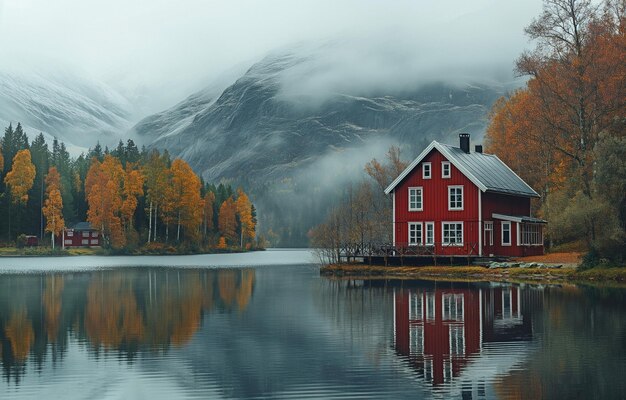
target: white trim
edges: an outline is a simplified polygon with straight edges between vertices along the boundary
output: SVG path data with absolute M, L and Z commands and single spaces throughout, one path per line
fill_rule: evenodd
M 442 161 L 441 164 L 441 178 L 443 179 L 447 179 L 451 178 L 451 165 L 450 161 Z M 447 166 L 448 173 L 447 175 L 443 172 L 445 172 L 444 166 Z
M 441 224 L 441 242 L 442 246 L 458 247 L 462 247 L 464 244 L 464 222 L 462 221 L 442 221 Z M 458 243 L 446 243 L 444 240 L 444 225 L 447 224 L 461 224 L 461 241 Z
M 512 240 L 511 235 L 512 237 L 512 232 L 511 221 L 504 221 L 502 222 L 501 223 L 501 246 L 506 246 L 508 247 L 512 245 Z M 507 244 L 504 241 L 504 224 L 508 225 L 509 236 L 509 240 Z
M 526 223 L 533 224 L 544 224 L 548 223 L 544 220 L 539 219 L 530 217 L 531 216 L 514 216 L 501 214 L 497 213 L 493 213 L 492 218 L 506 221 Z M 523 219 L 527 218 L 527 220 Z
M 408 246 L 422 246 L 423 244 L 424 234 L 423 223 L 421 222 L 407 222 L 408 232 Z M 411 228 L 414 226 L 419 226 L 419 230 L 416 229 L 416 233 L 417 232 L 419 231 L 419 235 L 415 237 L 416 241 L 415 243 L 411 243 Z
M 412 212 L 419 211 L 423 211 L 423 202 L 424 198 L 423 193 L 423 187 L 409 187 L 407 193 L 408 191 L 408 211 Z M 418 208 L 411 208 L 411 190 L 418 190 L 419 194 L 419 203 L 420 207 Z
M 448 185 L 448 211 L 463 211 L 464 209 L 464 186 L 462 185 Z M 451 207 L 450 202 L 451 204 L 450 190 L 453 189 L 458 189 L 460 188 L 461 190 L 461 207 Z M 455 202 L 456 204 L 456 199 Z
M 479 189 L 478 194 L 478 230 L 479 252 L 479 256 L 482 256 L 483 252 L 483 248 L 482 237 L 483 233 L 482 224 L 482 193 Z
M 444 146 L 433 140 L 420 154 L 419 156 L 410 163 L 407 167 L 385 190 L 385 194 L 389 194 L 424 158 L 429 154 L 431 150 L 435 148 L 449 161 L 458 169 L 483 192 L 487 190 L 487 187 L 483 184 L 472 174 L 466 169 L 454 163 L 451 158 Z
M 395 202 L 396 204 L 395 196 L 396 198 L 396 193 L 394 190 L 392 198 L 393 207 L 392 224 L 392 241 L 394 248 L 396 245 L 396 209 Z
M 431 179 L 432 177 L 432 163 L 430 162 L 425 162 L 423 163 L 422 164 L 422 179 Z M 428 175 L 427 177 L 425 171 L 426 173 L 425 167 L 428 166 Z
M 516 222 L 516 234 L 517 232 L 516 239 L 516 245 L 519 246 L 520 246 L 521 243 L 520 238 L 520 223 L 518 222 Z

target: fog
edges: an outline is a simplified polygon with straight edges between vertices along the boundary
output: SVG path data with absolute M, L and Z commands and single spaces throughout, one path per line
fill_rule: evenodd
M 406 85 L 444 77 L 448 80 L 474 78 L 505 79 L 510 75 L 515 57 L 528 45 L 522 29 L 540 10 L 540 0 L 448 0 L 435 2 L 423 0 L 396 0 L 389 2 L 370 0 L 309 0 L 295 1 L 263 0 L 170 1 L 164 0 L 95 0 L 86 2 L 78 0 L 0 0 L 0 68 L 48 70 L 54 68 L 106 83 L 126 97 L 138 110 L 136 118 L 168 107 L 213 81 L 215 77 L 234 67 L 249 66 L 270 51 L 297 43 L 335 43 L 326 56 L 315 64 L 316 74 L 295 70 L 292 79 L 285 82 L 285 94 L 309 93 L 320 94 L 334 90 L 376 90 L 382 87 L 401 88 Z M 312 79 L 299 79 L 304 75 Z

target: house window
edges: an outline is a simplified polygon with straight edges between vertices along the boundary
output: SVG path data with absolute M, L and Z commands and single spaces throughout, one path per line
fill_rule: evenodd
M 449 328 L 449 332 L 450 354 L 453 355 L 465 355 L 465 342 L 464 327 L 462 326 L 451 325 Z
M 82 245 L 87 245 L 89 244 L 89 240 L 87 239 L 83 239 L 81 242 Z
M 431 359 L 425 359 L 424 362 L 424 379 L 429 382 L 433 380 L 433 360 Z
M 97 231 L 93 231 L 91 234 L 92 238 L 96 238 L 98 237 L 98 233 Z
M 98 245 L 98 240 L 96 239 L 92 239 L 91 241 L 91 245 Z
M 443 320 L 451 321 L 455 321 L 462 322 L 464 319 L 464 298 L 463 294 L 444 294 L 442 297 Z
M 409 211 L 422 211 L 422 188 L 420 187 L 413 187 L 409 188 Z
M 443 161 L 442 164 L 442 178 L 450 178 L 451 176 L 451 169 L 450 162 L 446 161 Z
M 87 231 L 83 231 L 82 233 L 82 237 L 87 238 L 89 237 L 89 232 Z
M 421 325 L 410 325 L 410 353 L 417 355 L 424 355 L 424 327 Z
M 67 240 L 67 239 L 64 241 L 65 245 L 72 245 L 72 240 Z
M 434 321 L 435 319 L 435 294 L 433 293 L 427 293 L 426 296 L 426 311 L 425 313 L 427 322 L 428 321 Z
M 503 221 L 505 222 L 502 222 L 502 233 L 501 244 L 504 246 L 510 246 L 511 244 L 511 222 L 507 221 Z
M 493 244 L 493 222 L 491 221 L 487 221 L 485 222 L 484 223 L 484 241 L 485 245 L 489 245 L 492 246 Z
M 432 166 L 431 162 L 426 162 L 422 164 L 423 179 L 431 179 L 431 174 Z
M 422 245 L 423 241 L 422 228 L 422 223 L 410 222 L 408 223 L 409 233 L 409 246 L 413 246 Z
M 423 320 L 423 292 L 418 292 L 416 293 L 412 293 L 410 299 L 410 310 L 409 314 L 411 320 Z
M 448 186 L 448 198 L 449 210 L 463 210 L 463 186 Z
M 520 226 L 521 244 L 524 245 L 543 245 L 542 226 L 539 224 L 522 223 Z
M 459 246 L 463 245 L 463 222 L 442 222 L 442 245 Z
M 425 225 L 425 244 L 428 245 L 434 245 L 435 243 L 434 236 L 435 238 L 434 229 L 434 222 L 426 222 Z
M 67 231 L 66 234 L 67 237 L 73 237 L 73 231 Z

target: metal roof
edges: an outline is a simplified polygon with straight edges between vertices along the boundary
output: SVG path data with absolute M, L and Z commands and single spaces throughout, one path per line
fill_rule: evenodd
M 433 149 L 436 149 L 469 179 L 484 192 L 492 192 L 522 196 L 529 197 L 540 197 L 538 193 L 527 184 L 503 162 L 495 155 L 474 152 L 466 153 L 458 147 L 443 144 L 433 141 L 389 186 L 385 191 L 386 194 L 390 193 Z
M 77 222 L 73 228 L 75 230 L 94 230 L 89 222 L 79 222 L 78 224 Z
M 545 224 L 548 222 L 542 219 L 529 216 L 516 216 L 493 213 L 491 218 L 498 219 L 508 221 L 516 222 L 533 223 L 538 223 Z

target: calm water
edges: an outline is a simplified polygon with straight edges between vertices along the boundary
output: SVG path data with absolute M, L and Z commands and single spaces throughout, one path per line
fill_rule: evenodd
M 0 356 L 1 364 L 0 399 L 150 399 L 247 398 L 620 398 L 626 397 L 626 291 L 585 287 L 411 282 L 394 283 L 327 280 L 318 276 L 317 269 L 310 264 L 225 268 L 136 267 L 93 270 L 17 273 L 9 269 L 0 274 Z M 291 257 L 295 254 L 273 253 L 275 257 Z

